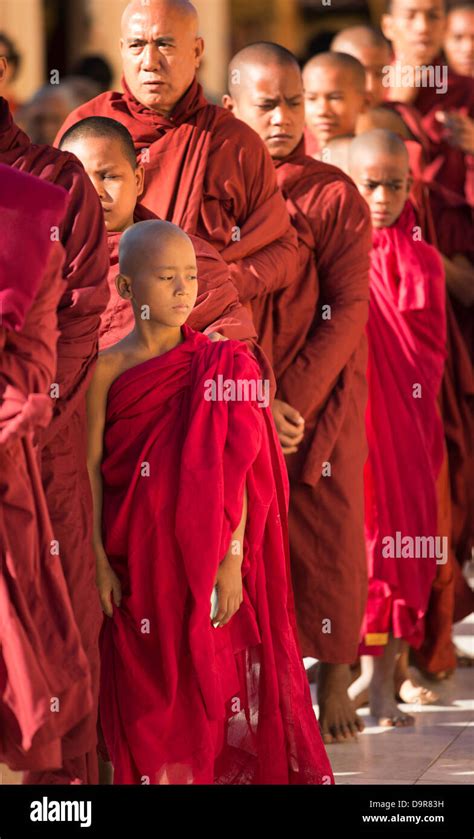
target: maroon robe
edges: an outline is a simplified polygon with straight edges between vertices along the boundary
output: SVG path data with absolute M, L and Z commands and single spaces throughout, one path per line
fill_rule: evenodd
M 52 421 L 42 435 L 42 476 L 55 537 L 59 542 L 61 558 L 74 613 L 91 670 L 93 689 L 97 701 L 99 669 L 97 640 L 101 621 L 101 610 L 95 587 L 95 562 L 91 547 L 92 504 L 86 462 L 85 394 L 97 352 L 99 321 L 109 296 L 107 284 L 108 255 L 102 209 L 96 193 L 82 166 L 73 155 L 42 145 L 31 144 L 28 137 L 13 122 L 5 100 L 0 99 L 0 162 L 63 186 L 71 196 L 67 211 L 57 234 L 66 252 L 63 273 L 66 283 L 58 308 L 59 335 L 56 380 L 59 394 Z M 95 752 L 96 736 L 96 720 L 94 711 L 63 740 L 64 772 L 62 777 L 66 783 L 77 779 L 94 782 L 97 777 Z M 51 779 L 28 776 L 27 781 Z
M 363 527 L 363 467 L 366 456 L 364 417 L 366 394 L 366 343 L 364 331 L 368 312 L 368 277 L 371 230 L 369 210 L 349 177 L 336 168 L 305 156 L 304 140 L 287 159 L 275 162 L 278 181 L 299 239 L 299 263 L 296 284 L 274 296 L 272 349 L 278 397 L 298 409 L 306 421 L 305 436 L 298 452 L 287 457 L 291 485 L 289 518 L 292 571 L 300 639 L 304 655 L 313 656 L 331 663 L 348 663 L 355 659 L 367 590 L 367 576 Z
M 73 613 L 59 555 L 56 549 L 41 479 L 35 434 L 51 420 L 53 404 L 48 391 L 56 370 L 57 307 L 64 285 L 62 274 L 64 251 L 60 244 L 51 240 L 51 229 L 60 224 L 68 202 L 65 191 L 0 164 L 0 203 L 2 247 L 0 253 L 0 460 L 0 759 L 14 770 L 45 770 L 59 768 L 62 762 L 61 738 L 77 725 L 93 707 L 89 668 Z

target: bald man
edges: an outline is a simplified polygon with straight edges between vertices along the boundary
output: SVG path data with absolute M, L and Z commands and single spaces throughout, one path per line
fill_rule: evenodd
M 358 116 L 365 111 L 369 103 L 369 98 L 366 92 L 366 76 L 362 64 L 352 56 L 341 53 L 326 52 L 316 55 L 307 62 L 303 69 L 303 77 L 306 119 L 308 153 L 314 155 L 323 153 L 326 143 L 331 139 L 344 136 L 354 136 Z
M 474 4 L 461 2 L 450 7 L 447 17 L 447 28 L 444 40 L 443 48 L 450 68 L 459 75 L 474 78 Z
M 258 133 L 269 150 L 299 241 L 299 269 L 296 283 L 286 291 L 272 296 L 271 304 L 264 312 L 262 332 L 266 352 L 272 356 L 277 382 L 277 397 L 272 410 L 290 475 L 290 538 L 292 571 L 300 639 L 304 655 L 318 658 L 322 662 L 318 687 L 321 729 L 326 742 L 342 742 L 355 736 L 363 726 L 348 699 L 349 664 L 355 659 L 366 594 L 366 569 L 363 530 L 362 469 L 366 454 L 364 430 L 365 380 L 365 345 L 364 330 L 367 314 L 370 229 L 368 211 L 350 179 L 333 166 L 318 162 L 305 154 L 304 129 L 304 98 L 301 74 L 295 57 L 281 46 L 261 42 L 242 49 L 232 60 L 229 70 L 229 92 L 223 103 Z
M 108 258 L 106 234 L 100 202 L 83 168 L 74 156 L 45 145 L 34 145 L 13 121 L 6 101 L 0 97 L 0 162 L 64 187 L 71 196 L 64 217 L 53 234 L 61 241 L 65 251 L 63 270 L 64 286 L 58 306 L 59 339 L 57 349 L 58 359 L 53 391 L 55 408 L 52 421 L 41 435 L 41 468 L 50 516 L 77 624 L 89 663 L 95 705 L 91 712 L 87 697 L 76 696 L 77 705 L 83 712 L 82 720 L 62 741 L 61 770 L 49 773 L 28 773 L 25 778 L 26 783 L 95 783 L 97 779 L 96 736 L 96 715 L 99 673 L 98 638 L 101 615 L 91 598 L 95 585 L 95 568 L 90 544 L 91 500 L 86 464 L 85 409 L 85 394 L 97 353 L 100 318 L 109 298 L 107 282 Z M 5 71 L 6 61 L 0 57 L 0 78 Z
M 81 104 L 97 94 L 97 87 L 92 80 L 85 79 L 78 81 L 72 78 L 62 82 L 58 85 L 45 84 L 35 93 L 31 99 L 22 106 L 16 118 L 33 143 L 39 143 L 52 145 L 56 136 L 64 121 L 71 112 Z
M 277 186 L 272 164 L 263 144 L 246 126 L 236 122 L 227 111 L 206 101 L 195 76 L 203 57 L 204 44 L 200 36 L 196 9 L 186 0 L 150 0 L 150 3 L 131 2 L 123 14 L 121 48 L 124 77 L 124 93 L 105 93 L 71 113 L 56 140 L 79 119 L 95 115 L 112 117 L 123 123 L 132 135 L 137 153 L 146 170 L 142 204 L 160 217 L 177 224 L 189 233 L 200 236 L 215 246 L 230 267 L 231 278 L 238 289 L 242 301 L 249 305 L 274 290 L 289 285 L 294 277 L 296 242 L 285 205 Z

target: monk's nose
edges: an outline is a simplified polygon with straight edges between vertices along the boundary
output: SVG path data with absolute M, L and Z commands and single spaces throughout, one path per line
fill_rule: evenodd
M 430 22 L 427 15 L 424 13 L 420 13 L 415 16 L 414 21 L 414 29 L 419 33 L 426 32 L 428 31 Z
M 142 68 L 145 70 L 153 70 L 157 68 L 160 64 L 160 60 L 161 54 L 159 50 L 155 45 L 151 44 L 147 44 L 142 54 Z

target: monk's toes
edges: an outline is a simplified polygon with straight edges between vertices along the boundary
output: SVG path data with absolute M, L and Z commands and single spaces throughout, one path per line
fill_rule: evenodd
M 381 717 L 378 722 L 379 726 L 384 727 L 405 727 L 413 725 L 415 721 L 413 716 L 406 714 L 400 713 L 402 714 L 397 714 L 390 717 Z

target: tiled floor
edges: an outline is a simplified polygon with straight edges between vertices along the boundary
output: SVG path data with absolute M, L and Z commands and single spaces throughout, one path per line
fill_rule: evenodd
M 403 709 L 414 713 L 417 723 L 408 729 L 387 729 L 371 725 L 371 719 L 366 709 L 360 712 L 366 724 L 365 732 L 360 735 L 357 743 L 329 746 L 328 750 L 337 784 L 465 784 L 474 784 L 474 668 L 458 670 L 452 678 L 435 687 L 441 697 L 438 704 L 421 708 L 404 704 Z M 474 655 L 474 615 L 455 628 L 455 634 L 457 645 Z M 0 764 L 0 784 L 21 783 L 21 775 L 12 773 Z
M 456 675 L 433 688 L 433 683 L 420 681 L 440 693 L 440 700 L 437 704 L 423 707 L 404 705 L 400 707 L 415 715 L 415 725 L 405 729 L 388 729 L 374 726 L 367 708 L 360 712 L 367 727 L 356 743 L 329 746 L 328 751 L 337 784 L 445 784 L 474 784 L 474 668 L 457 669 Z M 474 655 L 474 615 L 455 627 L 456 644 L 463 649 Z

